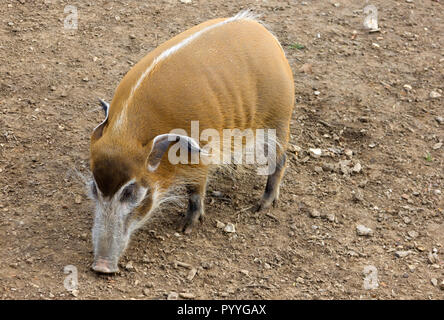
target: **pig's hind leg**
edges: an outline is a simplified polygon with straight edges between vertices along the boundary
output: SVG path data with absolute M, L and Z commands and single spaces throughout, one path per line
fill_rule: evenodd
M 258 204 L 255 209 L 256 212 L 271 207 L 271 205 L 276 208 L 279 195 L 279 190 L 281 181 L 284 174 L 285 169 L 286 165 L 286 154 L 282 153 L 278 159 L 275 170 L 273 173 L 268 176 L 267 182 L 264 193 L 261 200 Z

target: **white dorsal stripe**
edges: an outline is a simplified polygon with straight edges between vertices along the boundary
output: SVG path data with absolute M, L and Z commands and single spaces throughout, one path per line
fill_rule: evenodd
M 254 13 L 249 10 L 244 10 L 232 17 L 218 23 L 216 23 L 197 32 L 173 46 L 164 51 L 159 55 L 155 58 L 148 68 L 144 71 L 135 84 L 132 88 L 130 93 L 123 107 L 118 119 L 114 125 L 116 129 L 122 126 L 126 119 L 126 109 L 132 97 L 136 91 L 140 86 L 145 78 L 147 77 L 157 64 L 173 54 L 183 47 L 187 46 L 189 44 L 194 40 L 203 34 L 213 29 L 234 21 L 243 20 L 249 20 L 258 21 L 259 15 Z
M 195 33 L 175 45 L 164 51 L 158 56 L 154 60 L 148 68 L 144 72 L 138 80 L 135 85 L 132 89 L 131 95 L 136 91 L 141 84 L 145 78 L 154 68 L 159 62 L 165 59 L 176 52 L 181 48 L 186 46 L 204 33 L 208 32 L 208 31 L 228 23 L 239 20 L 256 20 L 259 16 L 248 10 L 244 10 L 246 11 L 242 11 L 236 15 L 221 22 L 214 24 Z

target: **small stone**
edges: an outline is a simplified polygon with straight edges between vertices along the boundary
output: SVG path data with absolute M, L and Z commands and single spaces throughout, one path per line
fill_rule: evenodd
M 82 80 L 82 81 L 87 82 L 89 81 L 89 78 L 88 77 L 84 77 Z
M 322 150 L 318 148 L 310 148 L 309 151 L 310 155 L 315 158 L 319 158 L 322 154 Z
M 433 150 L 437 150 L 441 148 L 443 144 L 444 143 L 439 142 L 439 143 L 434 144 L 432 148 Z
M 440 289 L 443 290 L 444 290 L 444 280 L 442 281 L 441 281 L 440 285 Z
M 353 155 L 353 151 L 349 149 L 346 149 L 344 152 L 347 157 L 351 158 Z
M 435 119 L 439 124 L 443 124 L 444 122 L 444 118 L 439 116 L 435 117 Z
M 125 265 L 125 269 L 129 271 L 134 269 L 133 263 L 134 262 L 130 261 Z
M 290 152 L 294 153 L 298 153 L 302 150 L 301 147 L 300 147 L 296 145 L 290 144 L 288 149 L 289 149 Z
M 334 172 L 336 169 L 335 165 L 330 163 L 323 163 L 322 166 L 323 171 L 330 172 Z
M 360 162 L 356 163 L 352 169 L 352 172 L 355 173 L 360 173 L 362 169 L 362 167 L 360 163 L 358 163 Z
M 360 236 L 372 236 L 373 234 L 373 230 L 365 226 L 360 224 L 361 225 L 357 225 L 356 228 L 357 234 Z
M 82 202 L 82 198 L 81 195 L 76 195 L 75 198 L 75 202 L 76 204 L 80 204 Z
M 431 264 L 437 264 L 439 262 L 439 258 L 437 254 L 438 253 L 430 252 L 429 251 L 428 258 L 428 262 Z
M 332 213 L 330 213 L 326 215 L 326 219 L 331 222 L 334 222 L 335 220 L 335 215 Z
M 225 228 L 225 224 L 217 220 L 216 221 L 217 224 L 216 225 L 217 228 L 221 229 Z
M 316 166 L 315 165 L 314 171 L 318 173 L 319 174 L 323 173 L 323 171 L 322 167 Z
M 409 199 L 409 195 L 407 194 L 402 194 L 401 197 L 402 199 L 407 200 Z
M 432 285 L 436 287 L 438 284 L 438 280 L 436 278 L 432 278 L 431 281 Z
M 195 295 L 191 293 L 180 293 L 179 296 L 184 299 L 195 299 Z
M 376 48 L 380 48 L 380 45 L 376 43 L 372 43 L 372 46 Z
M 133 34 L 132 34 L 128 36 L 130 37 L 128 38 L 132 39 L 136 39 L 136 36 Z
M 220 191 L 213 191 L 211 192 L 212 196 L 217 197 L 222 197 L 223 195 L 224 194 Z
M 358 190 L 352 192 L 352 200 L 355 202 L 362 202 L 364 199 L 362 191 Z
M 234 224 L 230 223 L 229 223 L 225 226 L 224 230 L 225 232 L 230 233 L 234 233 L 236 232 Z
M 314 91 L 314 95 L 317 96 L 321 95 L 320 94 L 320 91 L 316 91 L 318 90 Z
M 77 297 L 79 293 L 79 290 L 75 289 L 73 290 L 71 290 L 71 294 L 75 297 Z
M 348 175 L 350 171 L 349 165 L 350 167 L 351 161 L 349 160 L 342 160 L 340 161 L 339 162 L 339 166 L 340 172 L 344 175 Z
M 412 90 L 412 86 L 407 84 L 406 84 L 402 87 L 407 91 L 411 91 Z
M 245 274 L 243 275 L 249 276 L 249 271 L 244 269 L 240 270 L 240 273 Z
M 167 300 L 177 300 L 179 295 L 177 294 L 179 293 L 175 292 L 171 291 L 173 292 L 168 293 L 167 298 Z
M 316 209 L 312 209 L 310 212 L 310 217 L 315 218 L 319 217 L 321 216 L 320 212 Z
M 187 280 L 192 281 L 196 275 L 198 270 L 196 269 L 198 268 L 192 268 L 189 272 L 187 276 Z
M 148 288 L 144 288 L 143 290 L 143 294 L 146 296 L 149 296 L 150 294 L 150 290 Z
M 430 98 L 432 99 L 436 99 L 441 97 L 441 94 L 435 91 L 431 91 L 429 95 Z
M 406 257 L 412 252 L 410 251 L 396 251 L 395 254 L 397 257 L 402 258 Z
M 418 232 L 417 232 L 413 230 L 409 231 L 408 232 L 409 237 L 414 238 L 416 238 L 418 236 Z
M 433 191 L 435 195 L 441 195 L 441 190 L 440 189 L 436 189 Z

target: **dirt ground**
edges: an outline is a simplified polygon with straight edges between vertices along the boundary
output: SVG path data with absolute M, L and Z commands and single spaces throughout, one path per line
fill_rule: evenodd
M 0 298 L 5 299 L 164 299 L 172 292 L 182 294 L 179 298 L 220 299 L 444 299 L 444 185 L 443 178 L 444 102 L 443 2 L 428 0 L 370 1 L 378 8 L 380 32 L 370 33 L 363 29 L 364 7 L 370 3 L 363 0 L 305 1 L 182 1 L 108 1 L 4 0 L 0 9 Z M 185 211 L 183 207 L 167 207 L 135 235 L 120 264 L 121 272 L 114 276 L 101 276 L 91 271 L 92 255 L 91 233 L 93 210 L 77 171 L 87 176 L 89 164 L 89 139 L 93 128 L 104 119 L 96 98 L 111 99 L 118 83 L 131 66 L 158 45 L 184 30 L 211 18 L 232 16 L 244 8 L 253 8 L 282 43 L 295 76 L 296 100 L 291 129 L 290 162 L 283 182 L 279 207 L 256 214 L 245 209 L 257 203 L 266 181 L 252 171 L 231 175 L 219 170 L 211 179 L 206 201 L 207 220 L 190 235 L 178 234 L 176 229 Z M 64 29 L 65 5 L 76 5 L 79 17 L 77 30 Z M 66 265 L 76 266 L 78 275 L 78 290 L 73 292 L 65 290 Z M 217 227 L 217 221 L 235 224 L 236 233 L 227 233 Z M 190 269 L 176 264 L 178 260 L 198 270 L 193 279 L 189 278 Z M 357 225 L 372 229 L 370 235 L 358 235 Z M 309 148 L 321 148 L 321 157 L 314 156 Z

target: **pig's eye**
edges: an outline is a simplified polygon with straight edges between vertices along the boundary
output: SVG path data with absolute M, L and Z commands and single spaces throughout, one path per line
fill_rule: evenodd
M 123 202 L 134 202 L 136 199 L 136 184 L 134 183 L 132 183 L 130 184 L 124 188 L 121 194 L 120 201 Z

